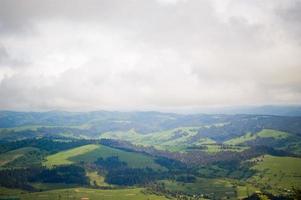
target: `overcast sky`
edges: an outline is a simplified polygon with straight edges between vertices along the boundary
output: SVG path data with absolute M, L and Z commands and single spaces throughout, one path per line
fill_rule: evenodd
M 222 106 L 282 104 L 297 104 L 301 102 L 301 0 L 88 0 L 0 0 L 0 109 L 11 110 L 50 110 L 54 109 L 71 110 L 93 110 L 102 109 L 125 110 L 137 110 L 152 109 L 159 110 Z

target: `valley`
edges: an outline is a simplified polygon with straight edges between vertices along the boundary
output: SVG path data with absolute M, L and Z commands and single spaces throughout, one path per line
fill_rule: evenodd
M 301 117 L 249 115 L 184 115 L 152 112 L 140 113 L 118 113 L 112 112 L 84 113 L 37 113 L 26 113 L 0 112 L 0 178 L 0 199 L 78 199 L 82 198 L 111 200 L 118 199 L 146 199 L 150 200 L 177 199 L 248 199 L 254 196 L 270 198 L 294 199 L 300 190 L 301 180 Z M 14 118 L 18 119 L 18 123 L 14 122 Z

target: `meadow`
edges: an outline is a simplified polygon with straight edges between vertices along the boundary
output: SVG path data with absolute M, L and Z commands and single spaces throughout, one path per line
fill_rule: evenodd
M 62 189 L 39 192 L 30 193 L 12 189 L 14 190 L 7 189 L 1 190 L 3 195 L 2 195 L 1 199 L 5 199 L 5 195 L 7 195 L 7 199 L 14 199 L 12 198 L 23 200 L 50 200 L 48 199 L 55 200 L 76 200 L 84 198 L 91 200 L 115 200 L 119 199 L 126 200 L 167 200 L 167 198 L 163 196 L 154 195 L 145 193 L 141 188 L 126 189 L 106 190 L 93 189 L 83 188 L 70 188 L 68 189 Z
M 250 133 L 250 132 L 245 134 L 245 135 L 235 138 L 232 139 L 225 142 L 224 142 L 225 144 L 234 145 L 242 144 L 249 141 L 254 140 L 257 138 L 265 138 L 282 139 L 286 138 L 290 135 L 289 134 L 285 132 L 268 129 L 263 129 L 262 131 L 255 133 Z
M 289 157 L 280 157 L 268 155 L 263 156 L 252 160 L 256 163 L 252 168 L 258 172 L 254 176 L 249 179 L 249 182 L 270 192 L 278 194 L 292 190 L 292 187 L 301 186 L 301 158 Z
M 27 155 L 29 153 L 34 152 L 38 152 L 39 150 L 39 149 L 31 147 L 23 147 L 25 148 L 21 148 L 14 150 L 1 154 L 0 155 L 0 167 L 3 167 L 8 164 L 16 160 L 17 159 Z
M 89 162 L 93 162 L 100 158 L 105 158 L 113 156 L 117 156 L 120 160 L 126 162 L 129 167 L 138 168 L 142 168 L 149 167 L 155 169 L 159 169 L 164 170 L 164 168 L 154 162 L 153 158 L 139 153 L 129 152 L 101 145 L 91 144 L 90 145 L 86 145 L 57 153 L 46 157 L 46 162 L 45 160 L 44 165 L 48 167 L 52 167 L 56 165 L 62 165 L 66 164 L 79 163 L 80 161 Z

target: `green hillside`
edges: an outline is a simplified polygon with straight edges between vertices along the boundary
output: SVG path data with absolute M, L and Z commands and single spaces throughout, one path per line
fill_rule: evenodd
M 255 185 L 261 186 L 266 189 L 271 191 L 274 193 L 279 193 L 283 192 L 287 190 L 291 190 L 293 186 L 301 186 L 301 158 L 287 157 L 279 157 L 267 155 L 251 160 L 256 164 L 253 169 L 257 170 L 256 175 L 249 180 Z
M 162 181 L 167 189 L 171 191 L 180 191 L 186 194 L 191 194 L 191 195 L 195 194 L 204 195 L 208 196 L 211 199 L 222 199 L 227 197 L 228 198 L 235 199 L 237 198 L 237 190 L 240 190 L 240 194 L 238 194 L 239 196 L 243 196 L 245 195 L 242 190 L 245 187 L 237 188 L 234 186 L 237 185 L 233 183 L 232 180 L 222 179 L 211 179 L 199 178 L 196 182 L 192 183 L 188 183 L 173 181 Z
M 287 138 L 289 135 L 289 133 L 268 129 L 263 129 L 263 130 L 259 132 L 254 134 L 250 133 L 248 133 L 242 136 L 231 139 L 223 143 L 226 143 L 224 144 L 236 145 L 244 143 L 248 141 L 254 140 L 257 138 L 265 138 L 282 139 Z
M 69 189 L 65 189 L 53 190 L 43 192 L 25 193 L 16 190 L 18 193 L 13 193 L 16 191 L 12 190 L 6 189 L 4 195 L 0 195 L 4 198 L 7 197 L 7 199 L 11 199 L 14 197 L 23 200 L 33 200 L 31 199 L 40 200 L 63 200 L 87 198 L 90 200 L 100 200 L 98 199 L 105 200 L 166 200 L 167 198 L 160 196 L 149 194 L 143 193 L 143 190 L 139 188 L 131 189 L 126 189 L 104 190 L 95 189 L 79 188 L 73 188 Z
M 133 129 L 129 131 L 125 132 L 107 132 L 101 135 L 101 138 L 105 138 L 125 140 L 129 141 L 135 144 L 143 145 L 148 146 L 153 146 L 159 149 L 171 151 L 178 151 L 185 150 L 186 146 L 205 144 L 213 144 L 216 142 L 208 137 L 196 139 L 192 138 L 198 134 L 198 127 L 178 127 L 178 128 L 161 131 L 148 134 L 139 134 Z
M 153 158 L 142 154 L 132 152 L 128 152 L 121 150 L 108 147 L 102 145 L 90 144 L 91 145 L 86 145 L 69 150 L 60 152 L 46 157 L 46 161 L 44 163 L 48 168 L 55 165 L 59 165 L 76 163 L 82 161 L 88 162 L 92 162 L 96 161 L 99 157 L 106 158 L 112 156 L 118 156 L 120 160 L 126 162 L 129 167 L 140 168 L 150 167 L 156 169 L 162 169 L 164 168 L 154 162 Z
M 1 154 L 0 155 L 0 167 L 3 167 L 10 164 L 11 163 L 20 159 L 31 153 L 34 153 L 39 152 L 39 149 L 30 147 L 24 147 L 26 148 L 21 148 L 14 150 Z M 30 156 L 27 156 L 27 159 L 30 159 Z M 23 165 L 28 164 L 24 162 Z M 32 159 L 31 161 L 33 161 Z M 25 161 L 25 158 L 24 159 Z

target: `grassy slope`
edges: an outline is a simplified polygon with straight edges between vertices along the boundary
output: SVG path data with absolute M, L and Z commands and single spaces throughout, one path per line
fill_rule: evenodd
M 196 135 L 199 127 L 180 127 L 177 128 L 159 132 L 144 135 L 138 133 L 133 130 L 126 132 L 109 132 L 102 134 L 101 138 L 111 138 L 116 139 L 127 140 L 133 143 L 141 145 L 149 146 L 153 146 L 159 149 L 171 151 L 186 151 L 189 146 L 199 145 L 203 145 L 207 146 L 206 152 L 211 153 L 215 153 L 223 151 L 234 151 L 238 152 L 247 149 L 247 147 L 235 146 L 232 148 L 223 149 L 222 147 L 213 140 L 209 138 L 201 138 L 197 140 L 193 140 L 192 137 Z
M 199 127 L 178 127 L 178 128 L 147 134 L 140 134 L 132 130 L 125 132 L 108 132 L 101 135 L 101 138 L 108 138 L 126 140 L 136 144 L 148 146 L 154 146 L 159 149 L 167 150 L 172 151 L 179 151 L 184 150 L 187 146 L 204 144 L 205 143 L 209 143 L 211 144 L 216 142 L 208 138 L 202 138 L 196 141 L 190 139 L 196 135 Z
M 36 182 L 29 184 L 36 189 L 40 191 L 52 190 L 61 189 L 71 188 L 78 187 L 78 185 L 74 184 L 57 183 L 45 183 Z
M 209 195 L 212 199 L 213 198 L 221 199 L 227 196 L 231 199 L 241 199 L 246 197 L 254 193 L 254 192 L 260 190 L 250 184 L 233 179 L 218 178 L 210 179 L 202 178 L 198 178 L 198 180 L 194 183 L 185 183 L 173 181 L 163 181 L 165 184 L 166 189 L 168 189 L 172 191 L 181 191 L 190 194 L 196 194 L 196 193 Z
M 224 148 L 223 150 L 222 145 L 218 144 L 207 144 L 209 145 L 204 145 L 208 148 L 203 151 L 207 151 L 205 152 L 212 154 L 224 151 L 240 152 L 247 149 L 248 149 L 248 147 L 236 146 L 230 146 L 226 149 Z
M 21 148 L 14 150 L 1 154 L 0 155 L 0 167 L 4 166 L 4 165 L 9 163 L 13 161 L 18 158 L 19 158 L 32 151 L 37 151 L 40 149 L 29 147 L 24 147 L 26 148 Z
M 92 145 L 86 145 L 68 150 L 57 153 L 46 157 L 46 161 L 43 163 L 48 167 L 50 167 L 56 165 L 70 164 L 75 163 L 68 158 L 70 158 L 79 155 L 84 155 L 98 148 L 98 145 L 90 144 Z
M 267 138 L 282 139 L 287 138 L 289 135 L 290 134 L 285 132 L 279 131 L 268 129 L 264 129 L 256 134 L 258 135 L 256 136 L 263 138 Z
M 105 179 L 104 177 L 99 175 L 97 172 L 98 171 L 90 171 L 88 172 L 87 173 L 87 177 L 89 177 L 91 187 L 92 186 L 111 186 L 105 182 L 104 179 Z
M 42 192 L 28 193 L 20 194 L 16 193 L 16 194 L 12 193 L 12 194 L 8 196 L 14 196 L 18 197 L 22 200 L 33 200 L 31 199 L 40 200 L 60 200 L 75 199 L 79 199 L 85 197 L 90 199 L 88 200 L 96 200 L 100 199 L 105 200 L 164 200 L 168 198 L 164 198 L 166 197 L 142 193 L 142 189 L 138 188 L 133 189 L 103 190 L 96 189 L 78 188 L 74 188 L 70 189 L 65 189 L 53 190 Z
M 19 189 L 13 189 L 2 187 L 0 187 L 0 199 L 3 197 L 15 195 L 18 195 L 28 193 L 27 191 Z
M 49 167 L 56 165 L 70 164 L 82 161 L 89 162 L 97 161 L 96 160 L 101 157 L 106 158 L 112 156 L 118 156 L 120 160 L 125 162 L 131 167 L 142 168 L 146 167 L 150 167 L 156 169 L 162 169 L 164 168 L 154 162 L 153 158 L 142 154 L 132 152 L 128 152 L 117 149 L 112 148 L 101 145 L 89 144 L 91 145 L 86 145 L 69 150 L 60 152 L 53 155 L 51 155 L 46 158 L 48 160 L 44 164 Z
M 223 143 L 226 143 L 224 144 L 235 145 L 241 144 L 243 143 L 252 140 L 254 140 L 259 137 L 260 138 L 267 138 L 282 139 L 287 138 L 289 135 L 289 133 L 279 131 L 268 129 L 263 129 L 263 130 L 257 133 L 253 134 L 252 133 L 248 133 L 240 137 L 234 138 Z
M 231 182 L 225 179 L 208 179 L 200 178 L 194 183 L 184 183 L 173 181 L 164 181 L 166 189 L 173 191 L 180 191 L 189 194 L 193 195 L 194 194 L 203 194 L 210 195 L 212 199 L 213 198 L 212 194 L 214 197 L 219 199 L 223 197 L 228 196 L 234 198 L 236 197 L 236 190 Z
M 281 192 L 285 189 L 291 189 L 292 186 L 299 187 L 301 186 L 301 158 L 285 157 L 279 157 L 267 155 L 258 159 L 253 169 L 258 170 L 257 174 L 250 179 L 252 183 L 265 186 L 267 190 L 269 190 L 275 193 Z

